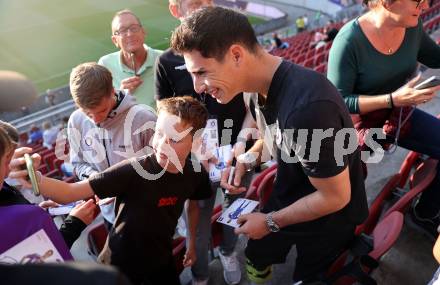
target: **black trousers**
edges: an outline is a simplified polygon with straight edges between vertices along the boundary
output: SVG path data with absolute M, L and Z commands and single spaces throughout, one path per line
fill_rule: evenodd
M 315 280 L 317 276 L 325 272 L 332 263 L 348 246 L 354 237 L 355 225 L 348 225 L 336 228 L 334 232 L 316 233 L 304 231 L 298 232 L 283 230 L 277 233 L 272 233 L 259 240 L 249 240 L 245 251 L 245 255 L 257 270 L 263 270 L 273 264 L 285 263 L 287 255 L 293 245 L 296 245 L 297 253 L 296 265 L 293 280 L 296 282 L 301 280 L 306 281 L 311 280 Z

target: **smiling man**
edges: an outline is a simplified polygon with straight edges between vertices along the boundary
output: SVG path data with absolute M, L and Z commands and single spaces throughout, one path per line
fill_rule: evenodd
M 220 7 L 212 7 L 199 10 L 184 20 L 174 32 L 171 41 L 172 48 L 184 56 L 186 67 L 193 77 L 194 88 L 198 93 L 207 92 L 219 102 L 228 103 L 240 92 L 253 92 L 261 94 L 265 103 L 255 111 L 263 114 L 267 123 L 276 125 L 277 130 L 276 149 L 278 166 L 276 182 L 271 196 L 261 212 L 241 216 L 239 220 L 242 226 L 236 230 L 236 234 L 245 234 L 250 238 L 246 250 L 248 278 L 254 283 L 265 283 L 271 275 L 271 265 L 284 262 L 291 246 L 295 244 L 298 252 L 294 281 L 307 282 L 318 279 L 340 252 L 347 246 L 354 236 L 354 228 L 365 219 L 368 213 L 359 149 L 343 156 L 342 165 L 336 161 L 337 131 L 346 128 L 353 128 L 350 117 L 339 93 L 323 75 L 268 54 L 258 43 L 255 34 L 245 15 Z M 312 153 L 316 131 L 322 134 L 325 129 L 324 138 L 319 141 L 317 153 Z M 227 171 L 221 182 L 225 188 L 233 190 L 234 186 L 226 183 Z M 297 140 L 304 131 L 308 134 L 306 143 Z M 300 148 L 284 148 L 287 141 Z M 342 144 L 346 144 L 347 138 L 342 137 Z M 290 156 L 301 159 L 289 161 Z
M 190 94 L 195 98 L 205 104 L 210 116 L 210 122 L 215 122 L 218 135 L 217 145 L 224 145 L 231 144 L 238 151 L 237 137 L 242 129 L 255 127 L 249 109 L 246 105 L 243 95 L 239 94 L 227 104 L 220 104 L 213 98 L 203 92 L 195 92 L 191 75 L 186 68 L 184 58 L 172 49 L 168 49 L 159 56 L 156 64 L 156 78 L 155 83 L 157 100 Z M 193 277 L 192 285 L 207 285 L 209 276 L 209 263 L 208 254 L 211 235 L 211 218 L 216 198 L 216 194 L 208 199 L 199 202 L 200 212 L 199 226 L 197 234 L 197 261 L 191 269 Z M 219 255 L 224 271 L 224 279 L 227 284 L 238 284 L 242 278 L 238 260 L 234 250 L 238 237 L 233 233 L 233 228 L 225 225 L 223 229 L 222 240 L 219 250 Z M 199 8 L 213 5 L 213 0 L 169 0 L 169 10 L 173 17 L 182 20 Z M 226 208 L 245 193 L 235 193 L 231 192 L 224 193 L 223 207 Z M 248 172 L 246 178 L 242 181 L 246 188 L 251 180 L 252 172 Z M 219 182 L 211 182 L 212 187 L 215 191 L 220 187 Z M 229 140 L 227 135 L 230 131 Z
M 113 18 L 111 26 L 112 30 L 112 41 L 116 47 L 121 50 L 104 56 L 99 59 L 98 63 L 106 67 L 112 72 L 113 78 L 113 86 L 117 89 L 122 90 L 126 90 L 132 95 L 136 97 L 138 103 L 145 104 L 155 109 L 154 90 L 153 86 L 154 82 L 154 66 L 156 59 L 162 52 L 152 48 L 144 44 L 146 32 L 139 18 L 131 10 L 123 10 L 116 13 Z

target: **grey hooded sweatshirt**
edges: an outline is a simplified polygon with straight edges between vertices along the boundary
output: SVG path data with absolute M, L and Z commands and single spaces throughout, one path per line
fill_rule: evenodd
M 70 146 L 70 162 L 73 164 L 75 173 L 80 180 L 84 180 L 97 173 L 100 172 L 117 163 L 128 158 L 141 156 L 152 152 L 151 146 L 151 142 L 154 132 L 154 126 L 157 118 L 151 108 L 146 105 L 136 103 L 135 97 L 128 95 L 120 91 L 116 93 L 119 104 L 114 108 L 103 122 L 97 125 L 81 110 L 76 110 L 70 117 L 68 123 L 68 138 Z M 109 222 L 114 223 L 114 206 L 112 209 L 105 209 L 101 207 L 102 214 Z

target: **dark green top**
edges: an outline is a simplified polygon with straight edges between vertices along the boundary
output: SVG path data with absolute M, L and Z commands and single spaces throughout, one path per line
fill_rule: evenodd
M 398 50 L 393 55 L 385 55 L 375 49 L 364 34 L 359 24 L 358 19 L 354 19 L 345 25 L 338 34 L 333 43 L 330 53 L 328 67 L 328 78 L 337 88 L 342 95 L 350 113 L 359 113 L 358 95 L 372 95 L 387 94 L 396 90 L 406 83 L 409 79 L 413 77 L 417 67 L 417 61 L 431 68 L 440 68 L 440 47 L 426 33 L 423 29 L 423 25 L 420 20 L 417 27 L 406 29 L 404 39 Z

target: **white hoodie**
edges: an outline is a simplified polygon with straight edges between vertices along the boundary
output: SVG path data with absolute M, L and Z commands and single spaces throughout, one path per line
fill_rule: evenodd
M 127 158 L 140 156 L 151 153 L 151 142 L 154 132 L 154 125 L 157 118 L 151 109 L 146 105 L 137 104 L 134 96 L 127 95 L 122 92 L 117 92 L 117 96 L 122 99 L 117 107 L 111 111 L 106 120 L 97 125 L 81 110 L 76 110 L 70 117 L 68 123 L 68 136 L 70 147 L 70 162 L 73 164 L 75 173 L 81 181 Z M 114 207 L 111 209 L 105 209 L 101 208 L 103 216 L 110 222 L 114 223 Z M 148 128 L 146 130 L 140 131 L 145 124 Z

